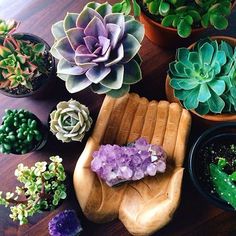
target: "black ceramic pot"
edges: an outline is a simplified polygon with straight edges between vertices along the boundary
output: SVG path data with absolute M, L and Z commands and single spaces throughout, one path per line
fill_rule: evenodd
M 228 211 L 235 211 L 235 209 L 225 201 L 221 199 L 218 195 L 210 190 L 209 186 L 211 183 L 210 181 L 208 185 L 206 182 L 205 176 L 203 176 L 205 161 L 203 161 L 203 156 L 199 153 L 202 148 L 210 144 L 215 143 L 220 145 L 227 144 L 236 144 L 236 121 L 231 123 L 223 123 L 218 125 L 213 128 L 206 130 L 197 140 L 193 145 L 190 151 L 189 156 L 189 170 L 191 178 L 194 184 L 197 189 L 209 202 L 222 209 Z
M 0 88 L 0 93 L 1 93 L 7 96 L 18 98 L 27 97 L 32 96 L 36 98 L 40 97 L 45 96 L 46 92 L 46 91 L 50 86 L 51 88 L 52 81 L 55 76 L 55 60 L 50 53 L 50 47 L 48 43 L 46 41 L 39 37 L 35 35 L 27 33 L 17 33 L 12 35 L 17 39 L 27 40 L 31 42 L 38 43 L 43 43 L 46 47 L 46 51 L 48 55 L 49 65 L 50 63 L 49 70 L 50 68 L 48 75 L 42 75 L 40 76 L 44 76 L 44 81 L 41 86 L 37 89 L 31 92 L 23 94 L 16 94 L 10 93 L 1 89 Z M 0 40 L 1 42 L 2 40 L 2 39 Z

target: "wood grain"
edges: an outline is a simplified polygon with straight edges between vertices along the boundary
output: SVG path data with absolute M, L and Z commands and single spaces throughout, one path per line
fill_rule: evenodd
M 47 160 L 50 155 L 58 154 L 63 157 L 69 181 L 68 186 L 68 193 L 69 195 L 60 208 L 52 212 L 46 212 L 31 218 L 28 225 L 20 227 L 9 219 L 9 211 L 1 206 L 0 209 L 0 236 L 14 236 L 19 235 L 34 236 L 47 236 L 47 225 L 50 218 L 63 209 L 70 208 L 77 211 L 84 227 L 84 236 L 126 236 L 130 235 L 121 223 L 117 220 L 104 224 L 94 224 L 87 220 L 83 215 L 77 203 L 73 189 L 72 178 L 73 171 L 78 157 L 81 153 L 86 143 L 86 138 L 83 143 L 73 144 L 62 144 L 55 140 L 51 135 L 47 144 L 42 151 L 21 156 L 7 155 L 0 155 L 0 189 L 4 191 L 13 191 L 16 183 L 13 173 L 17 165 L 22 162 L 30 166 L 36 161 Z M 236 234 L 235 227 L 235 214 L 224 212 L 214 207 L 204 200 L 197 192 L 190 181 L 188 173 L 186 171 L 184 177 L 182 202 L 173 219 L 165 228 L 155 235 L 167 236 L 194 235 L 213 235 L 230 236 Z M 50 26 L 58 20 L 63 19 L 67 11 L 74 12 L 79 12 L 89 0 L 0 0 L 0 17 L 8 18 L 13 17 L 18 20 L 22 21 L 19 31 L 33 33 L 44 38 L 50 45 L 54 41 L 50 31 Z M 89 107 L 93 118 L 95 121 L 104 97 L 91 93 L 88 89 L 72 96 L 64 89 L 64 83 L 55 77 L 55 83 L 53 89 L 49 90 L 44 99 L 38 99 L 26 98 L 18 99 L 10 98 L 0 95 L 0 117 L 6 108 L 25 108 L 35 113 L 43 122 L 47 122 L 49 112 L 59 101 L 73 97 L 85 104 Z M 143 59 L 142 69 L 144 79 L 136 85 L 132 86 L 132 91 L 146 97 L 150 100 L 154 99 L 159 100 L 165 98 L 164 85 L 168 63 L 174 56 L 175 52 L 162 49 L 154 45 L 145 39 L 141 50 L 141 54 Z M 236 12 L 231 16 L 230 27 L 227 31 L 218 32 L 210 29 L 207 33 L 212 34 L 220 34 L 236 36 Z M 191 136 L 189 143 L 191 143 L 207 126 L 201 125 L 194 120 Z M 159 137 L 158 142 L 164 137 Z M 108 0 L 112 3 L 116 0 Z M 161 106 L 157 109 L 163 109 Z

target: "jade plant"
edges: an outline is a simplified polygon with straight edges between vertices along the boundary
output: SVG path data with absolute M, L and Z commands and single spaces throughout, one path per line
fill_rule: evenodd
M 92 120 L 89 114 L 89 111 L 87 107 L 75 100 L 72 99 L 68 101 L 63 101 L 57 104 L 56 110 L 53 111 L 50 115 L 50 129 L 53 134 L 56 135 L 57 139 L 62 141 L 63 142 L 79 141 L 81 142 L 82 141 L 84 137 L 86 132 L 91 128 Z
M 236 184 L 235 186 L 236 178 L 236 171 L 235 171 L 231 173 L 230 174 L 225 172 L 225 170 L 224 170 L 229 163 L 225 158 L 219 158 L 218 163 L 216 164 L 210 164 L 209 169 L 210 167 L 210 172 L 211 178 L 214 188 L 214 189 L 221 199 L 225 201 L 229 204 L 235 209 L 236 209 Z
M 28 217 L 29 217 L 46 210 L 52 210 L 67 196 L 66 191 L 65 181 L 66 177 L 63 165 L 62 164 L 62 160 L 58 155 L 50 157 L 51 162 L 49 165 L 46 161 L 40 162 L 36 162 L 34 166 L 30 167 L 19 164 L 15 171 L 15 175 L 17 179 L 21 184 L 21 186 L 16 186 L 15 192 L 7 192 L 4 194 L 0 191 L 0 205 L 4 205 L 6 207 L 10 207 L 11 212 L 10 217 L 13 221 L 19 221 L 20 225 L 28 223 Z
M 206 39 L 198 42 L 193 49 L 181 48 L 177 50 L 176 60 L 169 64 L 170 85 L 174 90 L 174 95 L 181 101 L 185 108 L 189 110 L 194 109 L 198 113 L 202 115 L 210 113 L 234 113 L 236 110 L 236 49 L 228 43 L 222 40 L 218 42 L 214 40 Z
M 139 0 L 139 4 L 148 12 L 151 17 L 162 24 L 163 26 L 168 27 L 177 28 L 178 36 L 185 38 L 191 34 L 192 28 L 197 28 L 202 27 L 206 28 L 212 25 L 215 28 L 219 30 L 226 29 L 228 25 L 228 21 L 227 18 L 230 14 L 233 1 L 229 0 L 163 0 Z M 131 0 L 123 0 L 113 6 L 113 12 L 123 12 L 127 14 L 131 11 Z M 141 12 L 138 9 L 136 1 L 132 0 L 134 13 L 137 15 Z
M 0 19 L 0 37 L 4 37 L 9 34 L 13 33 L 17 28 L 19 24 L 18 22 L 17 22 L 13 19 L 6 20 L 2 19 Z
M 2 119 L 2 124 L 0 127 L 0 152 L 5 153 L 24 154 L 31 151 L 35 148 L 42 142 L 44 133 L 42 125 L 38 118 L 33 114 L 28 111 L 22 109 L 18 110 L 14 109 L 12 110 L 6 110 L 4 115 Z
M 108 3 L 99 4 L 99 3 L 92 2 L 87 4 L 80 13 L 68 13 L 64 19 L 56 23 L 52 26 L 52 33 L 55 39 L 55 42 L 51 50 L 52 55 L 59 60 L 57 68 L 57 74 L 61 79 L 65 81 L 67 90 L 71 93 L 75 93 L 89 87 L 96 93 L 101 94 L 105 93 L 114 97 L 118 97 L 128 92 L 131 84 L 138 82 L 142 77 L 140 67 L 140 58 L 138 54 L 144 35 L 144 29 L 143 25 L 131 16 L 126 16 L 122 13 L 112 13 L 112 6 Z

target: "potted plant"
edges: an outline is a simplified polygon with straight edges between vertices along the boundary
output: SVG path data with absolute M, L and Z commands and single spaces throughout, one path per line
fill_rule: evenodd
M 62 141 L 64 143 L 72 142 L 73 141 L 77 141 L 81 142 L 85 136 L 86 132 L 88 132 L 91 127 L 92 123 L 92 118 L 90 117 L 88 108 L 82 104 L 81 105 L 78 101 L 71 99 L 68 101 L 63 101 L 57 104 L 57 106 L 55 110 L 51 112 L 50 117 L 50 131 L 55 135 L 57 139 Z
M 58 155 L 50 157 L 51 162 L 49 165 L 46 161 L 40 162 L 36 162 L 34 166 L 30 167 L 24 166 L 22 163 L 18 165 L 17 169 L 15 171 L 15 175 L 18 181 L 24 185 L 20 186 L 16 186 L 15 192 L 7 192 L 4 194 L 0 191 L 0 205 L 4 205 L 6 207 L 10 207 L 11 212 L 10 217 L 13 221 L 19 220 L 20 225 L 28 223 L 28 217 L 32 216 L 42 211 L 54 209 L 61 201 L 66 198 L 66 190 L 65 181 L 66 177 L 63 165 L 61 164 L 62 160 Z
M 236 71 L 236 48 L 235 50 L 236 40 L 233 38 L 221 36 L 223 37 L 213 37 L 209 39 L 202 40 L 192 45 L 188 48 L 181 48 L 177 50 L 176 60 L 169 64 L 169 74 L 166 80 L 166 94 L 169 101 L 180 103 L 187 109 L 196 115 L 204 119 L 211 121 L 232 121 L 236 119 L 236 104 L 235 95 L 236 85 L 235 81 Z
M 55 23 L 52 27 L 52 33 L 55 39 L 55 42 L 51 50 L 52 55 L 59 60 L 57 67 L 57 74 L 61 79 L 65 81 L 67 90 L 71 93 L 75 93 L 89 87 L 96 93 L 101 94 L 105 93 L 114 97 L 120 97 L 129 91 L 130 85 L 135 83 L 142 79 L 140 65 L 141 61 L 138 54 L 144 35 L 144 29 L 143 25 L 131 16 L 125 16 L 121 13 L 116 14 L 112 12 L 112 6 L 108 3 L 99 3 L 91 2 L 86 5 L 80 13 L 68 13 L 64 20 Z
M 28 111 L 22 109 L 18 110 L 14 109 L 15 110 L 6 110 L 5 115 L 2 119 L 2 124 L 0 127 L 0 152 L 3 153 L 24 154 L 36 150 L 38 150 L 44 146 L 46 142 L 47 138 L 47 132 L 40 120 L 33 114 Z
M 189 171 L 194 184 L 200 193 L 212 203 L 225 210 L 235 211 L 236 207 L 236 137 L 235 133 L 236 129 L 236 123 L 224 123 L 207 130 L 199 137 L 190 150 L 189 159 Z
M 233 5 L 236 1 L 226 0 L 222 1 L 218 0 L 210 0 L 208 1 L 196 0 L 138 0 L 138 3 L 141 8 L 141 12 L 140 21 L 145 24 L 146 35 L 151 41 L 160 46 L 170 48 L 175 48 L 179 46 L 182 46 L 194 41 L 199 35 L 202 32 L 207 28 L 211 26 L 219 30 L 226 29 L 228 25 L 227 17 L 230 15 Z M 121 11 L 129 13 L 131 7 L 130 0 L 124 0 L 114 6 L 114 11 Z M 134 12 L 139 12 L 136 10 L 136 2 L 132 0 L 134 4 Z
M 49 52 L 50 46 L 42 39 L 37 36 L 30 34 L 25 33 L 11 34 L 15 31 L 19 24 L 14 21 L 6 21 L 0 20 L 0 92 L 5 95 L 15 97 L 23 97 L 28 96 L 39 93 L 40 90 L 45 87 L 53 75 L 54 65 L 54 60 Z

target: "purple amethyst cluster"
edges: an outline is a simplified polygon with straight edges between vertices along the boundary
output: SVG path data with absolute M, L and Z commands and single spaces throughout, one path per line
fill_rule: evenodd
M 154 176 L 158 173 L 163 173 L 166 169 L 166 154 L 162 147 L 157 145 L 148 144 L 145 138 L 140 138 L 133 143 L 132 143 L 127 146 L 109 145 L 111 144 L 102 145 L 99 150 L 93 153 L 93 159 L 91 163 L 91 167 L 92 171 L 96 172 L 98 176 L 106 182 L 109 186 L 113 186 L 126 181 L 136 180 L 140 180 L 146 176 Z

